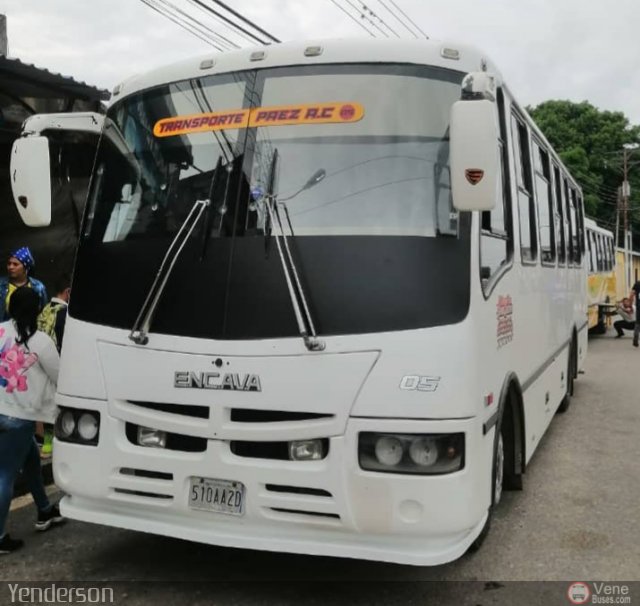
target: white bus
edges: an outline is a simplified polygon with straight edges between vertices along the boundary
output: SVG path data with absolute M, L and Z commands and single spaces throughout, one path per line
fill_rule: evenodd
M 453 560 L 481 543 L 504 488 L 520 489 L 525 468 L 558 407 L 566 409 L 586 348 L 587 330 L 582 197 L 579 187 L 488 60 L 474 49 L 430 41 L 331 40 L 242 50 L 181 63 L 128 80 L 115 89 L 98 148 L 76 261 L 59 385 L 54 467 L 56 483 L 66 493 L 61 510 L 70 518 L 223 546 L 433 565 Z M 47 179 L 23 181 L 19 170 L 13 186 L 26 222 L 47 223 Z M 12 154 L 43 174 L 50 169 L 46 144 L 24 138 Z
M 585 218 L 585 233 L 587 245 L 588 283 L 587 289 L 588 303 L 588 322 L 589 328 L 593 333 L 604 334 L 607 329 L 607 316 L 616 310 L 617 296 L 616 263 L 613 233 L 598 225 L 594 219 Z

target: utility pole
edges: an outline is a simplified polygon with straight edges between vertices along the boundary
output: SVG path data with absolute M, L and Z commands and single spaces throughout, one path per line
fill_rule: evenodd
M 625 260 L 625 266 L 627 269 L 625 277 L 625 292 L 629 292 L 630 288 L 630 260 L 628 250 L 628 203 L 629 195 L 628 170 L 628 151 L 626 147 L 623 147 L 623 180 L 622 189 L 623 211 L 624 256 Z
M 630 157 L 634 151 L 640 148 L 640 144 L 635 143 L 631 144 L 625 144 L 623 147 L 623 181 L 621 191 L 621 198 L 624 226 L 624 248 L 625 262 L 627 269 L 625 273 L 625 289 L 630 289 L 631 285 L 636 281 L 634 274 L 633 263 L 633 250 L 632 233 L 629 228 L 629 216 L 628 218 L 631 190 L 629 180 L 629 172 L 631 168 L 640 162 L 629 162 Z
M 622 194 L 622 186 L 617 189 L 616 203 L 615 232 L 615 236 L 614 240 L 616 250 L 620 246 L 619 235 L 620 221 L 620 217 Z

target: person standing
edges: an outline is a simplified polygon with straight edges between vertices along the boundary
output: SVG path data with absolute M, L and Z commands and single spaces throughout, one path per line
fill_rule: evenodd
M 45 286 L 38 280 L 29 276 L 35 265 L 35 261 L 28 247 L 22 247 L 10 253 L 7 263 L 7 276 L 0 279 L 0 323 L 9 319 L 8 303 L 11 296 L 15 290 L 23 286 L 27 286 L 35 291 L 39 298 L 40 310 L 48 303 L 48 298 Z
M 55 344 L 59 353 L 61 352 L 62 344 L 70 294 L 70 278 L 68 274 L 59 275 L 54 284 L 54 291 L 56 294 L 43 309 L 38 318 L 38 329 L 51 337 Z M 52 452 L 53 430 L 52 426 L 47 424 L 41 428 L 38 424 L 36 428 L 36 433 L 43 436 L 43 441 L 41 451 L 42 458 L 47 458 L 51 456 Z
M 634 347 L 639 347 L 640 327 L 640 281 L 636 281 L 632 288 L 629 298 L 635 302 L 635 308 L 636 312 L 635 317 L 635 322 L 633 342 Z
M 38 329 L 51 337 L 56 345 L 59 353 L 61 352 L 65 324 L 70 295 L 70 280 L 69 275 L 65 274 L 59 276 L 54 283 L 55 295 L 51 299 L 44 307 L 39 316 L 38 321 Z
M 54 422 L 56 410 L 54 401 L 59 365 L 59 355 L 52 339 L 37 329 L 37 320 L 40 309 L 40 299 L 35 289 L 23 286 L 12 293 L 9 300 L 11 320 L 0 323 L 0 555 L 13 552 L 23 546 L 23 541 L 11 538 L 6 529 L 15 480 L 21 469 L 38 510 L 35 526 L 36 530 L 44 531 L 63 520 L 57 505 L 51 504 L 45 492 L 40 463 L 40 457 L 34 435 L 36 421 Z

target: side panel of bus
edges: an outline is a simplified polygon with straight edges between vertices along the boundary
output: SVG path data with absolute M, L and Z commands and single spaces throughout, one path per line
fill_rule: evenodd
M 479 239 L 481 288 L 471 288 L 483 294 L 478 357 L 482 361 L 485 399 L 499 403 L 505 381 L 514 380 L 521 395 L 523 438 L 522 455 L 527 462 L 568 391 L 569 379 L 576 376 L 586 354 L 586 275 L 583 207 L 580 192 L 539 133 L 506 96 L 499 99 L 501 113 L 503 180 L 497 206 L 491 213 L 482 213 Z

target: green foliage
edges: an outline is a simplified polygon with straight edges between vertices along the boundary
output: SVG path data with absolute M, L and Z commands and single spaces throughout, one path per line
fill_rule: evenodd
M 632 125 L 622 112 L 601 111 L 586 101 L 579 103 L 560 100 L 550 100 L 527 110 L 583 189 L 586 213 L 608 227 L 613 227 L 615 220 L 617 193 L 623 179 L 623 149 L 625 145 L 640 143 L 640 126 Z M 629 168 L 629 180 L 631 185 L 630 218 L 635 232 L 640 233 L 640 149 L 628 152 Z M 634 241 L 640 242 L 640 238 L 634 234 Z

